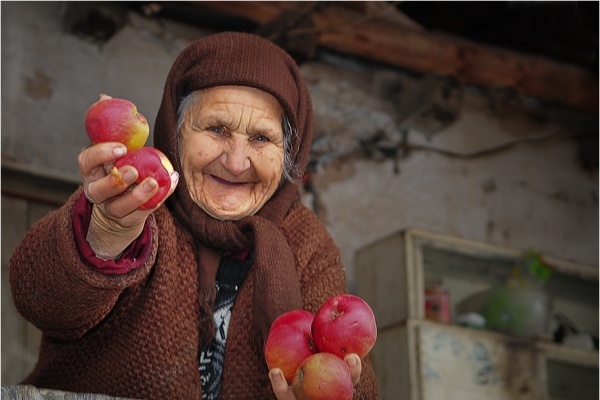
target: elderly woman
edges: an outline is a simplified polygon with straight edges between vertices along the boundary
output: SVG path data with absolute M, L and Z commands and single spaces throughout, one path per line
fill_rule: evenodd
M 20 313 L 43 332 L 38 364 L 23 383 L 75 392 L 90 392 L 142 399 L 295 399 L 280 369 L 267 370 L 263 349 L 272 320 L 288 310 L 303 309 L 315 312 L 330 297 L 347 291 L 339 250 L 317 217 L 299 202 L 298 184 L 305 170 L 312 137 L 312 107 L 309 93 L 296 64 L 282 49 L 257 36 L 239 33 L 219 33 L 194 42 L 177 58 L 168 76 L 154 131 L 154 144 L 168 156 L 174 165 L 170 195 L 164 203 L 147 212 L 138 208 L 157 192 L 157 182 L 150 178 L 135 186 L 137 171 L 132 166 L 121 167 L 122 181 L 106 171 L 127 150 L 119 143 L 101 143 L 82 150 L 78 158 L 83 185 L 62 208 L 48 215 L 30 230 L 10 260 L 10 279 L 15 303 Z M 376 399 L 379 393 L 371 362 L 352 353 L 346 357 L 355 385 L 355 399 Z

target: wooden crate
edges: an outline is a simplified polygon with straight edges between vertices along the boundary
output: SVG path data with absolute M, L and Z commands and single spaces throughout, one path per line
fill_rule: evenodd
M 599 386 L 598 382 L 599 372 L 599 361 L 597 352 L 580 349 L 542 342 L 535 345 L 538 350 L 538 361 L 540 398 L 544 400 L 564 400 L 568 399 L 585 400 L 595 400 L 599 398 Z
M 582 351 L 589 357 L 597 357 L 597 352 L 562 347 L 536 339 L 522 339 L 497 333 L 437 323 L 425 320 L 424 290 L 426 281 L 431 277 L 440 278 L 449 289 L 452 308 L 471 295 L 504 283 L 527 249 L 513 249 L 417 229 L 409 229 L 369 245 L 358 251 L 355 258 L 356 281 L 356 294 L 364 298 L 373 308 L 379 328 L 378 339 L 372 353 L 373 360 L 380 384 L 383 399 L 476 399 L 554 399 L 549 393 L 549 380 L 556 369 L 556 355 L 574 354 Z M 598 334 L 598 267 L 543 255 L 555 269 L 545 288 L 553 300 L 553 311 L 565 314 L 582 330 Z M 589 360 L 574 356 L 568 361 L 576 366 L 585 365 L 589 369 Z M 486 365 L 480 359 L 481 369 L 477 370 L 477 346 L 489 359 Z M 490 373 L 488 382 L 478 381 L 477 372 L 484 373 L 486 367 Z M 544 340 L 551 340 L 550 326 Z M 448 341 L 440 341 L 445 336 Z

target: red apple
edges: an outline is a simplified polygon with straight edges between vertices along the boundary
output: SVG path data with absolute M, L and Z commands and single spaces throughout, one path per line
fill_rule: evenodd
M 329 352 L 343 358 L 350 353 L 355 353 L 362 359 L 369 353 L 375 343 L 377 335 L 377 328 L 374 314 L 367 302 L 357 296 L 349 294 L 342 294 L 330 298 L 316 313 L 312 326 L 312 333 L 315 346 L 318 352 Z
M 305 331 L 307 330 L 310 334 L 313 320 L 315 315 L 308 311 L 299 309 L 297 310 L 293 310 L 285 313 L 276 318 L 272 324 L 270 330 L 281 326 L 290 325 L 294 325 Z
M 87 134 L 93 144 L 105 142 L 121 142 L 130 150 L 143 147 L 149 135 L 149 126 L 145 117 L 139 112 L 134 104 L 129 100 L 117 98 L 102 94 L 99 100 L 90 106 L 85 114 L 84 123 Z
M 293 379 L 292 388 L 297 400 L 328 400 L 332 399 L 341 400 L 351 400 L 353 396 L 353 384 L 350 370 L 345 361 L 333 354 L 324 352 L 320 352 L 313 355 L 304 360 L 296 372 Z
M 314 314 L 304 310 L 293 310 L 278 317 L 272 324 L 264 349 L 266 362 L 269 369 L 277 367 L 281 369 L 289 385 L 291 385 L 294 374 L 300 365 L 306 358 L 315 353 L 314 345 L 312 340 L 311 331 L 312 322 L 314 318 Z
M 119 168 L 128 165 L 135 167 L 138 172 L 138 178 L 134 184 L 139 184 L 148 177 L 152 177 L 158 182 L 159 188 L 157 193 L 148 201 L 138 208 L 145 210 L 153 208 L 164 199 L 170 190 L 171 182 L 170 176 L 174 170 L 173 166 L 167 157 L 158 149 L 151 147 L 142 147 L 131 151 L 116 161 L 111 173 L 120 178 Z

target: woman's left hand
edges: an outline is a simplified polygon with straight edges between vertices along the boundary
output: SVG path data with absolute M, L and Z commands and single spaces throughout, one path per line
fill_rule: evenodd
M 273 391 L 278 400 L 297 400 L 292 390 L 291 386 L 288 385 L 282 371 L 278 368 L 274 368 L 269 372 L 269 376 Z M 362 365 L 360 357 L 356 354 L 348 354 L 344 359 L 350 370 L 354 387 L 359 382 L 362 369 Z

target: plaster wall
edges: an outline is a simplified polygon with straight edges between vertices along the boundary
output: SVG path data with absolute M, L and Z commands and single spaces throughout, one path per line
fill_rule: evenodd
M 73 181 L 80 181 L 75 158 L 82 148 L 90 144 L 84 130 L 83 121 L 86 110 L 103 93 L 132 100 L 152 126 L 160 103 L 164 81 L 173 62 L 181 50 L 193 39 L 203 36 L 205 32 L 166 20 L 161 23 L 151 22 L 134 13 L 114 16 L 119 13 L 109 6 L 95 3 L 45 2 L 9 2 L 2 5 L 2 162 L 33 170 L 38 173 L 58 176 Z M 127 18 L 124 26 L 105 43 L 97 43 L 70 33 L 69 20 L 74 12 L 72 7 L 85 16 L 88 6 L 104 11 L 108 18 Z M 148 145 L 153 144 L 150 136 Z
M 598 265 L 598 228 L 597 179 L 581 170 L 577 162 L 577 150 L 572 143 L 551 140 L 544 143 L 523 144 L 500 154 L 496 154 L 476 160 L 455 160 L 433 152 L 415 152 L 399 163 L 399 173 L 395 173 L 393 161 L 377 162 L 362 160 L 326 168 L 314 177 L 325 223 L 342 250 L 344 263 L 353 275 L 354 252 L 367 244 L 409 227 L 415 227 L 525 250 L 530 248 L 562 258 Z M 452 130 L 438 134 L 432 141 L 442 147 L 461 146 L 455 140 L 455 135 L 485 134 L 497 139 L 502 133 L 499 122 L 476 113 L 465 112 Z
M 463 153 L 473 152 L 532 135 L 550 135 L 550 139 L 518 144 L 502 152 L 471 159 L 456 159 L 431 151 L 415 150 L 396 162 L 389 158 L 375 159 L 359 154 L 357 142 L 371 138 L 377 129 L 383 130 L 392 142 L 400 135 L 393 103 L 376 95 L 374 90 L 375 72 L 349 62 L 335 65 L 323 60 L 301 66 L 314 98 L 317 145 L 325 142 L 329 149 L 322 152 L 312 177 L 314 193 L 304 193 L 303 200 L 308 205 L 318 204 L 317 212 L 340 247 L 351 287 L 353 283 L 353 260 L 355 251 L 367 244 L 407 227 L 417 227 L 523 249 L 532 248 L 564 258 L 598 265 L 598 171 L 588 172 L 580 166 L 576 143 L 561 136 L 570 126 L 551 119 L 535 121 L 522 112 L 498 112 L 476 93 L 466 93 L 454 122 L 432 136 L 415 128 L 407 129 L 409 141 Z M 88 106 L 102 93 L 132 99 L 153 125 L 165 78 L 174 59 L 187 43 L 210 32 L 168 21 L 159 22 L 129 13 L 123 28 L 102 46 L 66 32 L 64 22 L 68 7 L 63 2 L 3 2 L 2 10 L 2 164 L 78 182 L 76 155 L 89 143 L 83 129 L 83 116 Z

